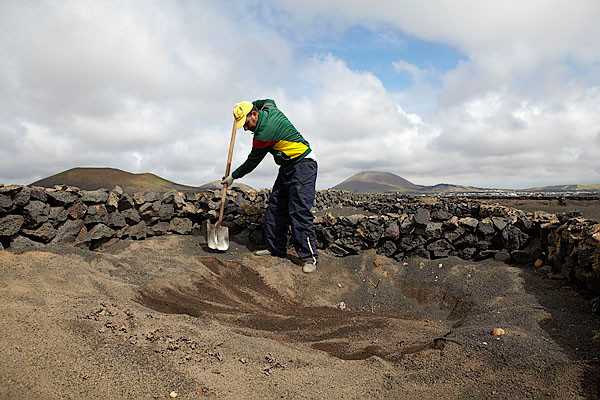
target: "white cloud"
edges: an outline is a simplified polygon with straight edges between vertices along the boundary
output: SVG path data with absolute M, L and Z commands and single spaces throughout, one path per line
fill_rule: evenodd
M 293 123 L 304 134 L 314 147 L 322 170 L 330 173 L 330 178 L 324 177 L 319 183 L 327 188 L 341 182 L 340 178 L 367 169 L 391 170 L 396 173 L 410 171 L 410 163 L 416 161 L 425 149 L 424 144 L 432 133 L 417 115 L 404 112 L 394 101 L 392 96 L 386 91 L 380 80 L 369 72 L 358 72 L 350 70 L 343 61 L 330 55 L 315 59 L 306 73 L 308 80 L 314 83 L 311 99 L 289 103 L 289 116 L 293 115 Z
M 268 76 L 274 88 L 288 77 L 292 48 L 268 29 L 257 26 L 245 18 L 234 20 L 214 3 L 209 6 L 156 2 L 118 1 L 97 2 L 93 1 L 25 2 L 0 4 L 0 28 L 5 34 L 0 35 L 0 73 L 1 103 L 0 120 L 3 148 L 14 150 L 1 161 L 0 180 L 24 183 L 76 166 L 110 166 L 141 172 L 158 170 L 157 165 L 170 159 L 181 159 L 181 153 L 165 154 L 159 147 L 185 152 L 173 143 L 194 143 L 192 136 L 200 134 L 198 146 L 190 146 L 185 151 L 201 159 L 207 143 L 218 143 L 217 150 L 226 152 L 227 140 L 214 136 L 214 129 L 230 119 L 232 105 L 249 95 L 258 95 L 271 87 L 258 82 Z M 199 168 L 189 183 L 200 184 L 216 178 L 211 170 Z M 176 169 L 162 170 L 170 180 L 181 181 L 176 163 L 171 163 Z M 24 169 L 14 168 L 21 163 L 36 164 Z M 135 158 L 148 161 L 131 162 L 130 154 L 138 154 Z M 167 158 L 149 160 L 156 152 Z M 37 139 L 39 143 L 22 140 L 22 136 Z M 44 140 L 54 145 L 44 146 Z
M 199 185 L 223 176 L 231 126 L 231 106 L 241 100 L 271 97 L 313 145 L 319 161 L 319 188 L 329 187 L 364 169 L 390 171 L 420 184 L 451 183 L 485 186 L 519 187 L 561 183 L 600 182 L 600 88 L 600 3 L 592 1 L 567 2 L 534 0 L 526 2 L 437 1 L 433 2 L 370 2 L 368 7 L 357 1 L 251 2 L 237 9 L 219 2 L 101 1 L 27 2 L 0 2 L 0 182 L 26 183 L 77 166 L 108 166 L 136 172 L 152 172 L 179 183 Z M 455 68 L 447 71 L 419 66 L 399 57 L 393 65 L 398 73 L 409 73 L 414 85 L 400 92 L 391 92 L 373 72 L 352 70 L 341 57 L 305 54 L 296 47 L 307 37 L 317 43 L 325 34 L 339 34 L 357 23 L 371 30 L 381 39 L 394 43 L 405 40 L 402 33 L 452 46 L 464 57 Z M 269 186 L 278 170 L 269 158 L 242 182 L 259 187 Z M 243 162 L 251 146 L 250 135 L 240 130 L 234 154 L 234 168 Z
M 408 145 L 423 155 L 405 171 L 420 183 L 436 183 L 442 180 L 457 183 L 485 186 L 531 186 L 555 183 L 600 182 L 597 164 L 600 152 L 596 136 L 599 121 L 598 75 L 600 71 L 600 26 L 597 21 L 600 16 L 600 3 L 593 1 L 566 3 L 558 1 L 502 2 L 449 1 L 445 2 L 371 2 L 368 8 L 361 2 L 351 0 L 336 4 L 311 1 L 303 2 L 301 11 L 294 2 L 286 2 L 286 6 L 305 24 L 316 14 L 338 21 L 335 26 L 359 24 L 367 27 L 375 21 L 393 26 L 407 34 L 451 45 L 466 56 L 455 69 L 436 75 L 435 71 L 422 69 L 404 60 L 399 60 L 393 64 L 397 72 L 408 72 L 414 80 L 413 87 L 393 97 L 406 109 L 422 112 L 430 132 L 439 132 L 439 138 L 432 134 L 416 146 L 414 141 Z M 443 86 L 437 90 L 429 84 L 439 77 Z M 318 26 L 327 31 L 327 23 Z
M 527 45 L 534 53 L 552 56 L 569 54 L 584 62 L 596 62 L 600 57 L 599 44 L 596 38 L 600 36 L 600 26 L 596 23 L 600 12 L 600 3 L 593 0 L 582 0 L 575 3 L 569 3 L 559 0 L 532 0 L 525 2 L 514 0 L 499 2 L 466 0 L 422 1 L 417 3 L 407 0 L 394 1 L 374 0 L 367 6 L 360 0 L 345 0 L 329 1 L 307 0 L 301 3 L 286 0 L 276 2 L 289 10 L 289 16 L 305 24 L 313 25 L 316 15 L 319 29 L 326 31 L 330 26 L 341 27 L 358 23 L 367 26 L 375 22 L 388 24 L 407 33 L 426 40 L 441 42 L 454 46 L 471 57 L 498 51 L 504 52 L 521 43 Z

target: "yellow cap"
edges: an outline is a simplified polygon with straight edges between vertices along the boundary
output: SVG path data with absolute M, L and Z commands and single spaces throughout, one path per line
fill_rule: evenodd
M 253 106 L 251 102 L 246 101 L 242 101 L 234 106 L 233 113 L 235 121 L 235 129 L 242 127 L 245 123 L 247 114 L 252 110 Z

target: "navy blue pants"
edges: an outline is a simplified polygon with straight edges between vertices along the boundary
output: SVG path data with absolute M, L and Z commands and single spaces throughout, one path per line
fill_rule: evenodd
M 287 240 L 288 226 L 291 225 L 293 245 L 298 255 L 303 261 L 316 263 L 318 258 L 316 243 L 316 234 L 311 210 L 315 196 L 315 190 L 317 171 L 317 162 L 312 159 L 304 159 L 286 169 L 280 168 L 269 199 L 264 220 L 265 235 L 268 248 L 273 255 L 285 257 L 287 250 Z

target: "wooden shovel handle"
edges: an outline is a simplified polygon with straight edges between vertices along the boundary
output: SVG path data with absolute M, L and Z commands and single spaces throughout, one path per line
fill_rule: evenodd
M 229 176 L 230 173 L 232 157 L 236 134 L 235 119 L 234 120 L 229 149 L 225 174 L 225 177 Z M 220 226 L 223 218 L 225 201 L 226 198 L 227 184 L 224 184 L 222 190 L 221 203 L 220 207 L 219 218 L 215 226 Z

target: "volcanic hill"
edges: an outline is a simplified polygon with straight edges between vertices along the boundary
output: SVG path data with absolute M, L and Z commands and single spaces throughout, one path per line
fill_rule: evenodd
M 366 171 L 352 176 L 341 183 L 333 187 L 333 189 L 342 190 L 347 190 L 356 193 L 395 193 L 397 192 L 409 194 L 456 192 L 480 192 L 486 190 L 480 188 L 447 184 L 441 184 L 430 186 L 417 185 L 397 175 L 388 172 Z
M 34 182 L 29 186 L 36 186 L 52 188 L 56 185 L 63 185 L 74 186 L 84 190 L 94 190 L 102 188 L 111 189 L 118 185 L 127 193 L 144 192 L 165 192 L 173 189 L 182 192 L 192 192 L 212 190 L 219 190 L 223 188 L 219 180 L 209 182 L 197 187 L 179 184 L 168 180 L 151 173 L 132 173 L 112 168 L 88 168 L 78 167 L 60 173 Z M 234 182 L 233 187 L 240 187 L 244 190 L 252 190 L 253 188 L 242 183 Z
M 112 168 L 79 168 L 81 167 L 68 170 L 32 183 L 30 186 L 53 187 L 56 185 L 65 185 L 74 186 L 84 190 L 94 190 L 102 188 L 111 189 L 118 185 L 126 192 L 131 193 L 140 191 L 143 192 L 164 192 L 174 189 L 180 191 L 196 191 L 198 188 L 175 183 L 150 173 L 144 173 L 136 174 Z
M 357 193 L 373 193 L 377 192 L 381 193 L 402 191 L 417 191 L 424 186 L 422 186 L 413 184 L 413 183 L 397 175 L 387 172 L 365 171 L 352 176 L 341 183 L 333 187 L 333 189 L 342 190 L 346 190 Z

